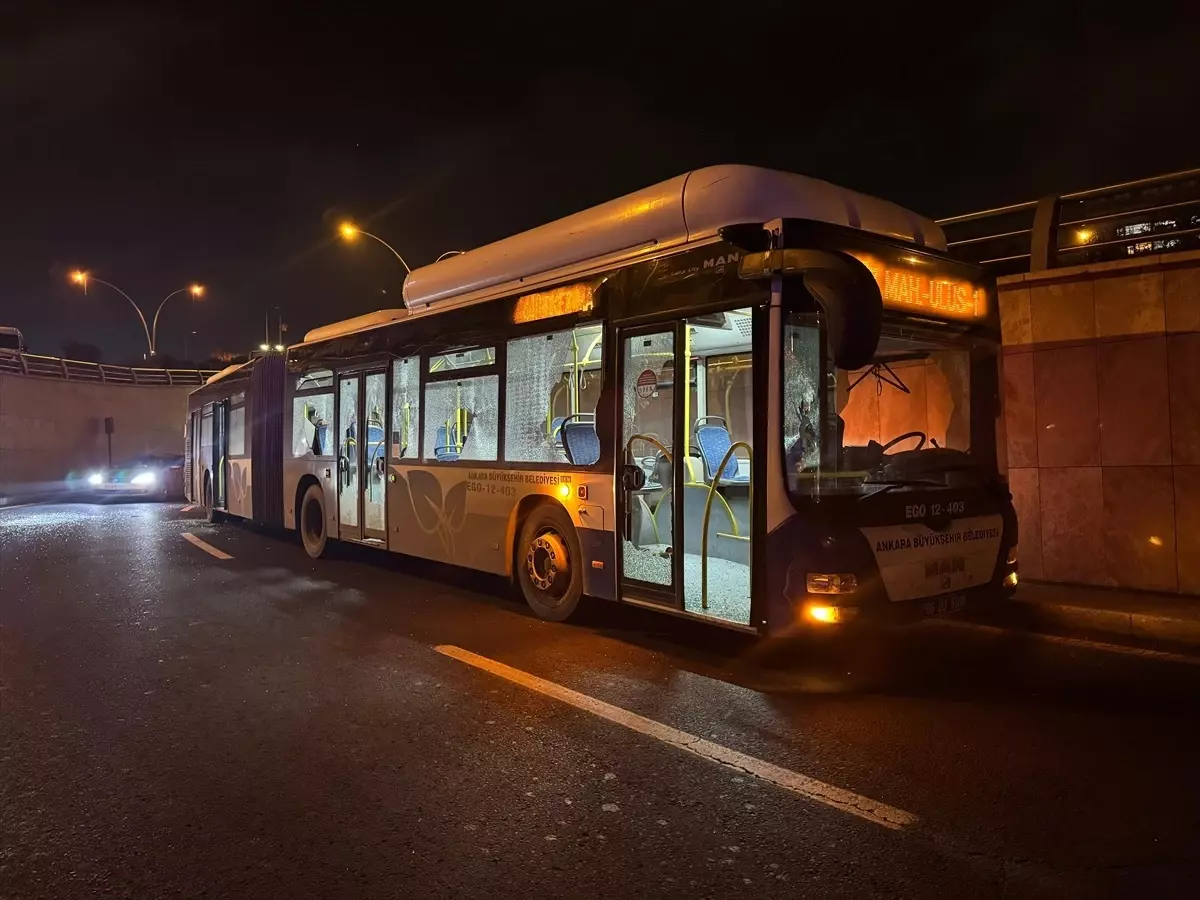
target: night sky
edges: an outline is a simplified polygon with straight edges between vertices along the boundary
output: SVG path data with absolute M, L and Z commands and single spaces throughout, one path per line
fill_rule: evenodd
M 390 242 L 416 267 L 447 250 L 471 248 L 701 165 L 739 161 L 798 171 L 881 196 L 936 217 L 1200 165 L 1199 16 L 1182 3 L 863 4 L 791 1 L 723 4 L 403 4 L 187 5 L 0 3 L 0 323 L 21 327 L 35 352 L 58 354 L 67 339 L 98 344 L 108 362 L 134 359 L 145 345 L 134 312 L 119 296 L 95 285 L 86 298 L 65 279 L 79 265 L 118 285 L 151 311 L 164 295 L 197 279 L 209 288 L 202 305 L 178 296 L 163 314 L 159 352 L 182 356 L 186 332 L 197 331 L 191 348 L 245 352 L 261 340 L 264 309 L 281 306 L 292 342 L 316 325 L 398 303 L 404 270 L 381 246 L 366 241 L 349 248 L 332 238 L 335 223 L 349 215 Z

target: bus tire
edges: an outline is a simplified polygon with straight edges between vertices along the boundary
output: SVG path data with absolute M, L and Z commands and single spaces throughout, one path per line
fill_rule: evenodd
M 298 518 L 299 531 L 304 549 L 311 558 L 317 559 L 324 555 L 328 538 L 324 504 L 324 492 L 319 484 L 311 484 L 305 492 L 301 500 Z
M 223 515 L 214 506 L 211 480 L 206 472 L 204 480 L 203 497 L 203 505 L 205 516 L 210 523 L 219 523 L 223 521 Z
M 552 621 L 564 621 L 576 611 L 583 594 L 582 552 L 574 526 L 565 510 L 556 503 L 541 503 L 530 512 L 523 523 L 517 543 L 515 564 L 518 582 L 527 603 L 539 617 Z

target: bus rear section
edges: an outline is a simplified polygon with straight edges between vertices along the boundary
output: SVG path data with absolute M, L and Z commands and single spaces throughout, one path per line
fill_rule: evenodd
M 283 441 L 284 357 L 272 354 L 224 369 L 189 396 L 185 454 L 185 495 L 191 502 L 203 506 L 212 519 L 233 516 L 280 528 L 283 523 L 282 479 Z

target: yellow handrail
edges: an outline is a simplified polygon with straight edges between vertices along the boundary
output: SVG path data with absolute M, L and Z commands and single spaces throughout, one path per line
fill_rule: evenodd
M 658 448 L 663 454 L 668 462 L 673 462 L 670 452 L 667 447 L 656 438 L 645 434 L 639 433 L 633 435 L 628 439 L 625 452 L 628 456 L 631 452 L 633 442 L 637 440 L 642 440 Z
M 546 433 L 552 439 L 554 438 L 553 429 L 553 414 L 555 401 L 557 396 L 565 386 L 560 380 L 551 387 L 547 409 L 546 424 Z
M 746 449 L 750 466 L 750 480 L 748 484 L 748 516 L 751 533 L 753 533 L 753 519 L 752 515 L 753 493 L 752 481 L 753 477 L 752 449 L 748 443 L 743 441 L 739 441 L 732 444 L 723 457 L 709 488 L 709 492 L 705 506 L 702 525 L 702 609 L 707 610 L 708 606 L 707 596 L 708 548 L 708 529 L 713 497 L 717 490 L 721 474 L 737 448 L 742 447 Z

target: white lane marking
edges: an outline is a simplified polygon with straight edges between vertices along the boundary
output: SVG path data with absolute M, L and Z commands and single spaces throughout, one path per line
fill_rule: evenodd
M 232 559 L 232 556 L 216 548 L 202 540 L 193 534 L 185 531 L 182 535 L 184 539 L 208 553 L 219 560 L 225 560 Z
M 451 645 L 437 645 L 435 651 L 494 675 L 690 753 L 752 775 L 799 795 L 890 829 L 896 830 L 917 823 L 918 817 L 910 813 L 767 762 L 674 728 L 498 662 Z
M 932 620 L 927 624 L 940 627 L 952 627 L 973 630 L 983 633 L 1006 636 L 1016 636 L 1048 643 L 1151 660 L 1190 665 L 1200 665 L 1200 656 L 1192 656 L 1164 651 L 1087 640 L 1037 632 L 1029 632 L 963 621 L 948 620 Z
M 180 509 L 180 512 L 186 513 L 194 510 L 197 507 L 194 505 L 186 505 Z

